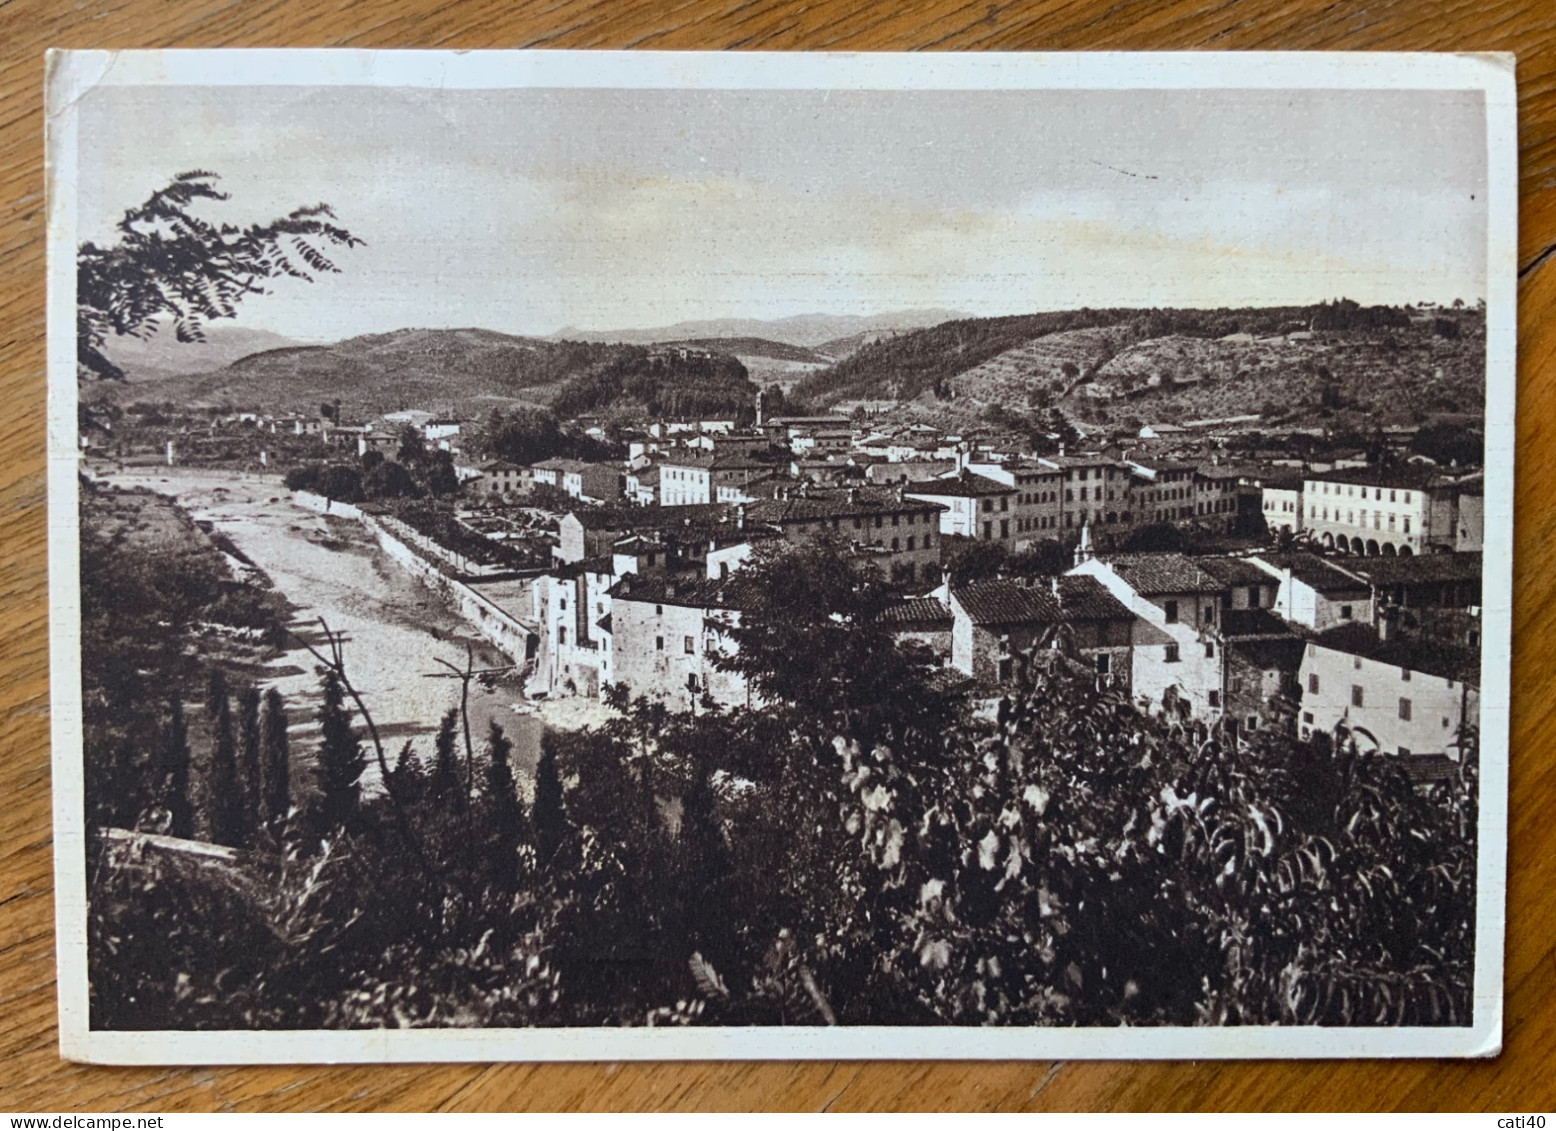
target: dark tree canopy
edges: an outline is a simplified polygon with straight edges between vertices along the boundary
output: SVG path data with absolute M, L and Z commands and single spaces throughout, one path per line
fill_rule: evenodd
M 311 282 L 316 274 L 339 272 L 323 249 L 358 246 L 364 242 L 336 223 L 332 209 L 326 203 L 299 208 L 269 223 L 243 226 L 205 221 L 189 210 L 198 201 L 227 201 L 228 195 L 217 188 L 218 174 L 197 170 L 182 173 L 139 205 L 127 211 L 117 225 L 119 243 L 106 247 L 84 242 L 77 251 L 78 366 L 99 378 L 122 380 L 125 374 L 101 352 L 109 336 L 149 337 L 167 320 L 181 343 L 203 341 L 203 325 L 212 320 L 236 317 L 238 303 L 249 296 L 266 293 L 263 281 L 283 276 Z

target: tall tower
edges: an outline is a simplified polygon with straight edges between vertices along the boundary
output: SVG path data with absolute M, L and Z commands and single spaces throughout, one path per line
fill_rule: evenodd
M 756 394 L 755 401 L 755 424 L 758 429 L 762 428 L 765 423 L 765 402 L 766 398 L 764 389 L 759 388 Z

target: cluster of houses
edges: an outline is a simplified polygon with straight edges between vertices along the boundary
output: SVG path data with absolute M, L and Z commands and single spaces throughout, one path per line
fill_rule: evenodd
M 759 596 L 743 567 L 764 540 L 802 541 L 824 530 L 842 533 L 853 555 L 900 579 L 918 578 L 883 616 L 894 638 L 931 649 L 949 676 L 994 693 L 1019 681 L 1040 650 L 1061 648 L 1146 710 L 1222 723 L 1240 735 L 1271 728 L 1304 736 L 1344 725 L 1368 743 L 1405 756 L 1423 776 L 1445 772 L 1456 761 L 1464 727 L 1478 724 L 1480 554 L 1471 553 L 1339 559 L 1305 551 L 1192 556 L 1179 553 L 1093 554 L 1084 538 L 1064 575 L 925 584 L 938 574 L 935 509 L 897 490 L 875 489 L 724 506 L 706 505 L 641 510 L 574 514 L 563 519 L 558 563 L 531 585 L 529 616 L 539 643 L 530 687 L 548 694 L 598 696 L 610 683 L 684 711 L 708 697 L 724 706 L 760 706 L 744 680 L 718 662 L 734 648 L 727 630 Z M 921 539 L 910 551 L 906 539 L 913 529 Z
M 688 711 L 708 697 L 724 706 L 760 705 L 742 678 L 719 662 L 733 646 L 728 630 L 757 597 L 745 568 L 761 547 L 829 537 L 856 563 L 874 568 L 903 595 L 883 616 L 893 637 L 931 651 L 950 679 L 992 691 L 1017 683 L 1040 650 L 1061 649 L 1147 710 L 1222 724 L 1242 736 L 1269 728 L 1303 736 L 1344 726 L 1383 750 L 1406 756 L 1422 778 L 1450 772 L 1465 729 L 1478 723 L 1481 477 L 1410 463 L 1381 467 L 1347 459 L 1289 467 L 1228 465 L 1177 442 L 1169 455 L 1154 454 L 1184 430 L 1167 424 L 1141 429 L 1140 446 L 1044 456 L 1007 451 L 923 424 L 888 426 L 836 416 L 763 418 L 752 428 L 728 420 L 655 424 L 627 438 L 627 458 L 618 464 L 555 458 L 524 466 L 497 459 L 466 466 L 458 456 L 459 423 L 430 413 L 399 413 L 352 431 L 360 452 L 394 449 L 405 424 L 454 452 L 467 499 L 496 513 L 547 486 L 580 504 L 559 520 L 553 565 L 526 585 L 527 602 L 510 610 L 534 632 L 529 685 L 533 694 L 599 696 L 610 684 Z M 1015 553 L 1047 539 L 1073 548 L 1073 566 L 1062 575 L 948 583 L 941 558 L 949 537 L 996 544 Z M 1132 531 L 1165 523 L 1216 535 L 1272 535 L 1260 548 L 1219 554 L 1113 553 Z

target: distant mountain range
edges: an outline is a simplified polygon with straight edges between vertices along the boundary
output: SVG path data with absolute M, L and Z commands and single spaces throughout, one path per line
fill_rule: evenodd
M 179 342 L 170 326 L 144 339 L 129 337 L 112 338 L 105 344 L 104 353 L 123 370 L 130 382 L 161 379 L 170 376 L 207 372 L 261 351 L 298 346 L 304 344 L 270 331 L 217 322 L 204 327 L 205 342 Z
M 868 316 L 817 314 L 805 314 L 770 320 L 738 318 L 683 322 L 664 327 L 610 330 L 585 330 L 569 326 L 549 336 L 554 340 L 636 343 L 640 344 L 726 338 L 762 339 L 797 346 L 815 348 L 857 335 L 874 332 L 913 330 L 971 316 L 948 310 L 923 309 L 898 311 Z

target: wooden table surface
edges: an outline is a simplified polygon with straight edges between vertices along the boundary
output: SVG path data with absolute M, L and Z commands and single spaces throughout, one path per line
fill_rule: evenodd
M 1556 442 L 1544 420 L 1556 407 L 1550 358 L 1556 351 L 1556 256 L 1541 257 L 1556 246 L 1556 8 L 1541 0 L 1339 3 L 1323 0 L 1052 0 L 1044 2 L 825 0 L 680 0 L 659 4 L 614 0 L 440 2 L 436 0 L 221 0 L 49 3 L 45 0 L 0 0 L 0 467 L 0 1037 L 0 1110 L 33 1111 L 715 1109 L 1295 1109 L 1548 1111 L 1556 1106 L 1556 758 L 1556 713 L 1547 692 L 1556 639 L 1551 533 L 1556 511 L 1544 489 L 1556 468 Z M 49 781 L 44 456 L 44 336 L 43 51 L 49 47 L 120 48 L 274 46 L 906 50 L 1243 49 L 1500 50 L 1519 54 L 1521 166 L 1519 406 L 1505 1052 L 1496 1060 L 1296 1063 L 761 1063 L 116 1069 L 66 1064 L 56 1053 Z

